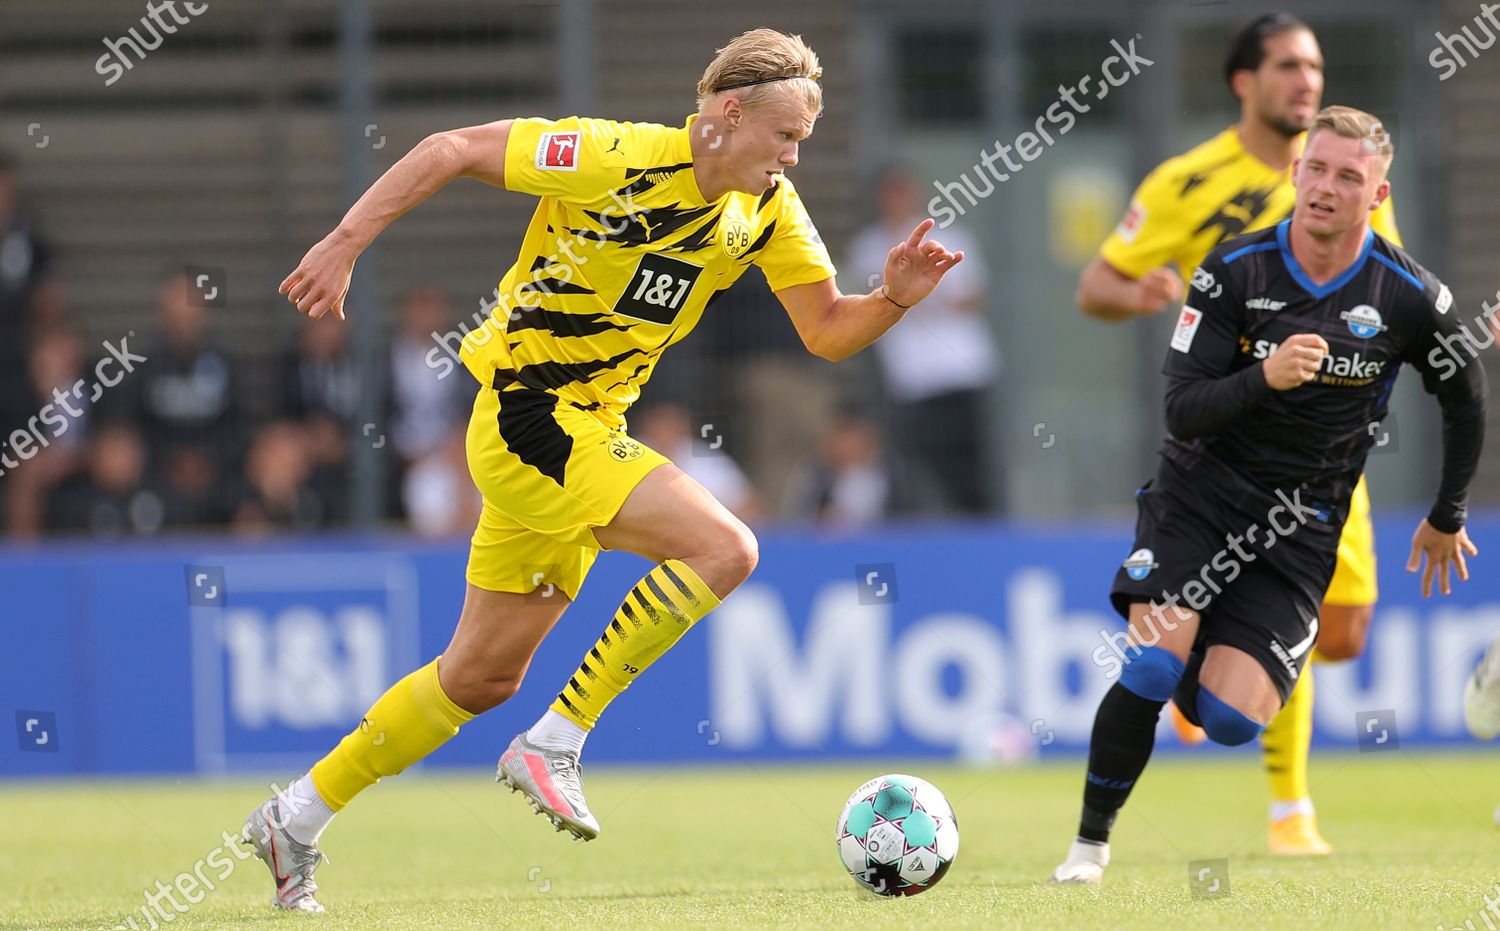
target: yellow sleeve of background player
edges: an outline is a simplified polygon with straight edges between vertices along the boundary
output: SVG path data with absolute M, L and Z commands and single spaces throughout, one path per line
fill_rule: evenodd
M 1394 206 L 1392 198 L 1388 197 L 1372 214 L 1370 222 L 1371 228 L 1379 235 L 1398 247 L 1405 248 L 1396 226 Z
M 561 119 L 525 118 L 513 119 L 506 150 L 505 181 L 506 189 L 536 196 L 591 202 L 622 183 L 628 158 L 635 166 L 657 165 L 658 150 L 668 128 L 654 124 L 633 124 L 593 118 L 569 117 Z
M 772 292 L 835 277 L 836 271 L 828 251 L 795 189 L 786 177 L 782 176 L 778 183 L 781 189 L 776 196 L 780 206 L 770 240 L 753 260 L 765 274 Z
M 1099 254 L 1108 264 L 1121 273 L 1132 278 L 1140 278 L 1148 272 L 1171 262 L 1183 247 L 1186 231 L 1177 216 L 1179 199 L 1172 190 L 1165 162 L 1145 178 L 1135 192 L 1129 207 L 1119 224 L 1102 245 Z

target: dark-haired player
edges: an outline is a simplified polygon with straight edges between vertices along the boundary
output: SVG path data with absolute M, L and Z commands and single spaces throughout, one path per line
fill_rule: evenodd
M 1408 255 L 1369 229 L 1369 216 L 1388 196 L 1392 143 L 1376 117 L 1351 108 L 1331 107 L 1318 113 L 1294 170 L 1296 201 L 1291 219 L 1215 248 L 1198 268 L 1166 356 L 1168 434 L 1155 478 L 1139 492 L 1135 553 L 1116 577 L 1111 600 L 1128 622 L 1129 644 L 1120 678 L 1102 698 L 1093 728 L 1078 836 L 1052 878 L 1056 882 L 1098 883 L 1109 860 L 1109 835 L 1118 812 L 1148 763 L 1159 713 L 1169 697 L 1218 744 L 1240 745 L 1258 737 L 1289 696 L 1318 634 L 1319 612 L 1355 487 L 1401 364 L 1411 364 L 1440 403 L 1444 427 L 1442 476 L 1435 503 L 1414 534 L 1409 571 L 1426 563 L 1421 590 L 1429 596 L 1434 575 L 1446 595 L 1452 571 L 1467 579 L 1465 556 L 1477 554 L 1464 529 L 1468 488 L 1482 449 L 1486 387 L 1482 365 L 1454 363 L 1446 346 L 1462 338 L 1450 291 Z
M 1324 64 L 1315 36 L 1303 22 L 1285 13 L 1269 13 L 1247 23 L 1232 38 L 1223 73 L 1242 110 L 1239 123 L 1182 155 L 1164 162 L 1140 184 L 1124 219 L 1080 277 L 1077 302 L 1087 314 L 1111 321 L 1159 312 L 1183 295 L 1182 275 L 1199 265 L 1211 248 L 1238 235 L 1269 227 L 1289 215 L 1295 196 L 1290 170 L 1321 100 Z M 1262 744 L 1271 797 L 1268 842 L 1272 854 L 1323 855 L 1333 850 L 1318 830 L 1308 784 L 1308 756 L 1312 727 L 1313 676 L 1301 677 L 1284 710 L 1264 733 Z M 1355 490 L 1339 548 L 1338 565 L 1322 606 L 1316 659 L 1334 661 L 1360 655 L 1377 598 L 1375 555 L 1368 494 L 1362 478 Z M 1395 245 L 1401 246 L 1388 199 L 1370 217 L 1371 228 Z M 1189 743 L 1202 741 L 1202 732 L 1174 713 L 1179 735 Z

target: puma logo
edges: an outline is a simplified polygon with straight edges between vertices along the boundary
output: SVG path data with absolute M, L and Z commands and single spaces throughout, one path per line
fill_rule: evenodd
M 647 241 L 651 240 L 653 230 L 661 225 L 660 223 L 654 224 L 650 224 L 646 218 L 646 213 L 636 213 L 632 218 L 642 226 L 645 232 Z
M 614 142 L 611 148 L 607 150 L 605 154 L 609 154 L 618 151 L 618 147 L 621 141 L 621 137 L 614 137 Z

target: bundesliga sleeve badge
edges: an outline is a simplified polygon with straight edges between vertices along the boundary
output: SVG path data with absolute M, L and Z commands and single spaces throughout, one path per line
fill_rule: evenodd
M 578 171 L 578 150 L 580 143 L 580 133 L 576 131 L 571 132 L 546 132 L 540 135 L 535 157 L 535 168 L 542 170 Z
M 1173 350 L 1185 353 L 1189 352 L 1195 335 L 1202 319 L 1202 312 L 1189 306 L 1183 306 L 1170 345 Z

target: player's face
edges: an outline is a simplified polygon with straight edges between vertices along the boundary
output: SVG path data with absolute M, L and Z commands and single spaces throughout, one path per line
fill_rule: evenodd
M 762 194 L 774 184 L 777 175 L 798 163 L 800 143 L 812 133 L 816 117 L 803 102 L 788 94 L 779 99 L 770 101 L 748 112 L 735 132 L 731 151 L 734 167 L 733 189 L 756 195 Z
M 1289 138 L 1309 129 L 1319 109 L 1323 87 L 1323 61 L 1317 41 L 1310 31 L 1293 29 L 1264 40 L 1265 57 L 1253 76 L 1252 91 L 1255 112 L 1262 121 Z
M 1305 150 L 1294 166 L 1294 180 L 1297 190 L 1294 220 L 1317 239 L 1334 238 L 1368 222 L 1369 214 L 1385 197 L 1389 189 L 1385 180 L 1386 168 L 1379 156 L 1367 151 L 1365 140 L 1345 138 L 1330 131 L 1321 131 L 1311 137 Z

